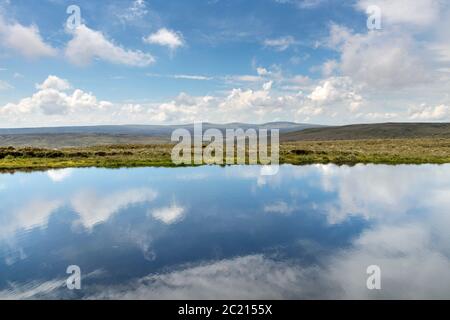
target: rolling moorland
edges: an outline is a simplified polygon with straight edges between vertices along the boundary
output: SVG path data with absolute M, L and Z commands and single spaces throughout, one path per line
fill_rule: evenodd
M 106 167 L 110 168 L 146 166 L 174 166 L 171 160 L 171 152 L 173 144 L 170 140 L 171 132 L 177 128 L 185 128 L 191 131 L 192 125 L 183 126 L 107 126 L 21 129 L 0 129 L 0 170 L 13 172 L 17 170 L 42 170 L 52 168 L 83 167 Z M 215 127 L 223 130 L 230 128 L 280 128 L 280 164 L 288 163 L 298 165 L 318 163 L 329 163 L 353 165 L 359 163 L 396 164 L 450 163 L 450 123 L 401 123 L 367 124 L 333 127 L 329 127 L 282 122 L 259 125 L 242 124 L 238 123 L 224 125 L 204 124 L 204 130 Z
M 193 124 L 187 125 L 162 126 L 160 125 L 140 125 L 106 126 L 65 127 L 6 129 L 0 129 L 0 147 L 6 147 L 10 146 L 21 147 L 55 148 L 74 147 L 85 147 L 103 145 L 130 144 L 171 144 L 171 135 L 174 130 L 179 129 L 186 129 L 193 134 Z M 203 123 L 202 127 L 204 131 L 213 127 L 223 132 L 227 129 L 234 129 L 241 128 L 245 130 L 249 128 L 262 129 L 279 129 L 281 134 L 301 131 L 310 128 L 317 128 L 322 127 L 317 125 L 290 123 L 291 122 L 275 122 L 260 125 L 240 123 L 222 124 Z

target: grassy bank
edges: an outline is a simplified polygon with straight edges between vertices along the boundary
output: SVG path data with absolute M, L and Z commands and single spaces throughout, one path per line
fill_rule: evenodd
M 417 164 L 432 163 L 437 164 L 450 163 L 450 139 L 391 139 L 375 140 L 366 140 L 315 141 L 283 142 L 280 148 L 280 163 L 300 165 L 318 163 L 352 164 L 361 163 L 394 164 Z M 53 149 L 22 147 L 17 148 L 11 147 L 0 147 L 0 170 L 4 171 L 15 170 L 38 170 L 54 168 L 83 167 L 102 167 L 111 168 L 126 167 L 159 166 L 169 167 L 174 166 L 171 160 L 171 150 L 173 146 L 169 144 L 154 144 L 150 145 L 127 144 L 123 145 L 116 145 L 85 147 Z

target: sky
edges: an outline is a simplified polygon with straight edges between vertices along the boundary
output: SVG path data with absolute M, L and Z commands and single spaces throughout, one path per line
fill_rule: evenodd
M 383 122 L 450 122 L 450 1 L 440 0 L 128 0 L 106 1 L 76 0 L 0 0 L 0 127 L 26 127 L 111 124 L 175 124 L 205 121 L 218 123 L 237 122 L 260 123 L 275 121 L 288 121 L 332 125 Z

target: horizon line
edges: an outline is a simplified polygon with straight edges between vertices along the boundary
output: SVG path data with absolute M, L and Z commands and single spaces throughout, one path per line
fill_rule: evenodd
M 281 123 L 296 125 L 306 125 L 328 127 L 340 127 L 360 125 L 369 125 L 392 124 L 450 124 L 450 122 L 438 122 L 434 121 L 424 122 L 397 121 L 379 122 L 368 123 L 366 122 L 357 123 L 339 124 L 322 124 L 302 122 L 282 121 L 275 121 L 271 122 L 256 123 L 244 122 L 229 122 L 225 123 L 207 122 L 198 122 L 175 124 L 100 124 L 78 125 L 71 125 L 49 126 L 40 126 L 32 127 L 34 126 L 16 127 L 0 127 L 0 130 L 39 129 L 47 129 L 70 128 L 80 128 L 103 127 L 130 127 L 134 126 L 138 127 L 153 126 L 163 127 L 180 126 L 191 126 L 195 124 L 207 124 L 223 126 L 239 124 L 260 126 L 265 125 Z

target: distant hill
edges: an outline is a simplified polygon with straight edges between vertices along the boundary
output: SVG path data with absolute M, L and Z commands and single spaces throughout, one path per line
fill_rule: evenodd
M 193 124 L 168 126 L 156 125 L 95 126 L 77 127 L 22 128 L 18 129 L 0 129 L 0 146 L 27 146 L 52 148 L 69 147 L 80 147 L 98 145 L 123 144 L 148 144 L 169 143 L 172 132 L 176 129 L 183 128 L 193 132 Z M 239 128 L 246 129 L 250 128 L 261 129 L 280 129 L 280 137 L 282 142 L 297 141 L 357 140 L 380 139 L 423 138 L 450 138 L 450 123 L 397 123 L 363 124 L 330 127 L 315 125 L 286 122 L 273 122 L 259 125 L 242 123 L 219 124 L 203 123 L 203 129 L 216 128 L 222 131 Z
M 0 129 L 0 146 L 18 146 L 51 147 L 55 148 L 62 147 L 79 147 L 83 146 L 130 143 L 135 144 L 142 144 L 165 143 L 170 142 L 171 135 L 174 130 L 179 128 L 183 128 L 193 132 L 193 124 L 187 124 L 185 125 L 115 125 L 93 126 L 52 127 L 34 128 L 26 128 Z M 288 122 L 270 122 L 272 123 L 260 124 L 234 123 L 224 124 L 203 123 L 203 130 L 214 128 L 221 130 L 242 128 L 243 129 L 253 128 L 258 129 L 279 129 L 281 134 L 286 134 L 292 132 L 298 132 L 304 129 L 322 127 L 317 125 Z
M 170 136 L 173 131 L 178 128 L 185 128 L 189 130 L 193 130 L 193 124 L 187 124 L 185 125 L 111 125 L 89 126 L 46 127 L 36 128 L 22 128 L 0 129 L 0 135 L 29 134 L 110 134 L 119 135 L 123 134 L 132 135 L 155 136 Z M 257 129 L 266 128 L 278 129 L 282 132 L 288 132 L 297 131 L 309 128 L 322 127 L 318 125 L 306 124 L 302 124 L 291 122 L 274 122 L 262 124 L 257 124 L 239 123 L 235 123 L 223 124 L 203 123 L 204 131 L 210 128 L 225 129 L 244 128 L 242 129 L 253 128 Z
M 450 123 L 383 123 L 379 124 L 363 124 L 315 128 L 309 128 L 304 130 L 293 132 L 289 132 L 281 136 L 281 141 L 297 141 L 340 140 L 354 140 L 377 139 L 425 138 L 450 138 Z

